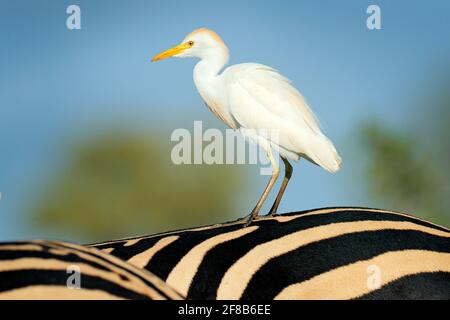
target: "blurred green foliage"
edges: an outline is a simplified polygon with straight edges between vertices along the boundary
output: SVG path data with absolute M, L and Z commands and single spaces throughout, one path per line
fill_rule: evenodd
M 366 181 L 368 181 L 369 193 L 386 208 L 407 212 L 419 214 L 424 217 L 444 222 L 445 212 L 440 200 L 442 196 L 440 188 L 440 182 L 436 174 L 435 169 L 427 154 L 421 153 L 422 149 L 412 137 L 387 129 L 376 123 L 370 123 L 362 128 L 362 138 L 370 160 L 366 174 Z
M 34 213 L 34 222 L 43 227 L 66 231 L 70 234 L 76 235 L 78 241 L 97 241 L 162 231 L 217 222 L 236 214 L 234 204 L 246 187 L 239 166 L 211 165 L 173 165 L 170 157 L 171 145 L 170 140 L 159 137 L 152 138 L 152 134 L 116 132 L 99 136 L 91 136 L 78 143 L 68 152 L 68 161 L 60 171 L 55 174 Z
M 380 206 L 417 215 L 444 225 L 450 225 L 450 173 L 449 169 L 450 159 L 450 93 L 448 89 L 450 82 L 448 78 L 441 78 L 416 106 L 410 108 L 416 108 L 417 118 L 411 120 L 405 128 L 395 130 L 387 127 L 376 121 L 370 121 L 360 128 L 362 150 L 367 153 L 368 162 L 365 179 L 368 185 L 368 193 Z M 449 73 L 443 73 L 448 77 Z

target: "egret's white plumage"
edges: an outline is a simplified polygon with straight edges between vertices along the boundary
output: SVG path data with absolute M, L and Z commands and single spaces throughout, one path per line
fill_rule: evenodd
M 152 61 L 160 60 L 170 56 L 181 57 L 193 57 L 201 59 L 194 68 L 194 82 L 202 98 L 211 111 L 231 128 L 241 130 L 242 134 L 257 142 L 261 147 L 265 149 L 272 163 L 274 174 L 262 197 L 250 216 L 255 217 L 277 177 L 279 169 L 272 154 L 272 148 L 276 148 L 286 165 L 286 177 L 271 212 L 275 212 L 290 176 L 287 171 L 292 169 L 286 159 L 298 160 L 301 156 L 331 172 L 335 172 L 340 169 L 341 159 L 331 141 L 321 132 L 317 119 L 298 90 L 294 88 L 288 79 L 283 76 L 277 71 L 265 65 L 253 63 L 245 63 L 231 66 L 222 71 L 228 60 L 229 55 L 227 47 L 218 35 L 213 31 L 205 28 L 201 28 L 191 33 L 183 40 L 181 44 L 154 57 Z M 266 132 L 266 135 L 255 135 L 255 132 Z M 248 129 L 252 129 L 252 134 L 247 134 Z
M 333 145 L 321 132 L 316 118 L 299 92 L 292 86 L 288 80 L 272 68 L 258 64 L 249 63 L 240 64 L 227 68 L 222 75 L 228 94 L 228 107 L 231 114 L 240 126 L 260 130 L 267 130 L 275 132 L 272 136 L 277 137 L 276 143 L 281 155 L 289 159 L 298 160 L 300 156 L 306 157 L 330 172 L 335 172 L 339 169 L 340 159 Z

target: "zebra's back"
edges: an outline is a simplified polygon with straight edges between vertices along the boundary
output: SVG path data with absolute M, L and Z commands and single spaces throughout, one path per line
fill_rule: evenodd
M 93 244 L 92 246 L 118 257 L 140 268 L 145 268 L 161 278 L 183 295 L 193 299 L 391 299 L 450 298 L 450 233 L 448 229 L 405 214 L 382 210 L 362 208 L 325 208 L 261 219 L 244 229 L 241 224 L 232 223 L 182 230 L 154 235 Z
M 104 253 L 99 250 L 65 242 L 56 241 L 32 240 L 33 241 L 10 242 L 0 243 L 0 299 L 139 299 L 181 299 L 181 296 L 159 279 L 146 270 L 141 270 L 132 265 L 125 263 L 118 258 Z M 70 277 L 75 275 L 75 272 L 79 272 L 79 282 L 71 281 Z

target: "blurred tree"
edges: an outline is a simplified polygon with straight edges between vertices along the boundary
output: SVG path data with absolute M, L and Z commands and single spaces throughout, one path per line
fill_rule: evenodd
M 369 194 L 382 206 L 401 211 L 414 213 L 441 224 L 448 225 L 450 221 L 450 176 L 448 168 L 450 161 L 450 127 L 448 122 L 450 118 L 450 93 L 448 89 L 450 82 L 448 78 L 449 73 L 444 73 L 446 77 L 434 82 L 434 86 L 430 93 L 417 107 L 418 116 L 405 131 L 392 130 L 374 121 L 364 124 L 361 129 L 361 141 L 364 149 L 367 153 L 368 163 L 366 170 L 366 181 L 368 181 Z
M 430 154 L 422 153 L 423 147 L 413 138 L 385 128 L 376 123 L 369 123 L 362 128 L 363 143 L 368 153 L 369 164 L 366 169 L 366 177 L 370 193 L 377 201 L 381 202 L 384 207 L 400 211 L 416 213 L 431 219 L 443 221 L 443 209 L 441 200 L 440 182 L 433 167 L 433 163 L 429 161 Z
M 239 203 L 239 196 L 245 188 L 240 167 L 220 165 L 173 165 L 170 156 L 170 144 L 164 145 L 151 139 L 152 135 L 144 134 L 117 133 L 85 139 L 69 153 L 69 163 L 51 179 L 47 191 L 34 212 L 35 222 L 40 226 L 62 230 L 70 234 L 76 235 L 78 241 L 97 241 L 167 230 L 210 223 L 235 215 L 235 203 Z

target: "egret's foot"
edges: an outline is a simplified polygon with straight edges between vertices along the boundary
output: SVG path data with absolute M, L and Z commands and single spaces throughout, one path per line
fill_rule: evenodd
M 252 211 L 249 215 L 243 218 L 244 226 L 243 226 L 244 228 L 249 226 L 253 221 L 258 219 L 258 212 L 256 211 Z
M 270 210 L 266 215 L 263 216 L 265 217 L 272 217 L 277 214 L 277 207 L 275 203 Z
M 243 224 L 243 226 L 244 228 L 249 226 L 253 221 L 258 219 L 258 214 L 259 213 L 251 211 L 253 212 L 235 221 L 235 223 L 239 224 Z

